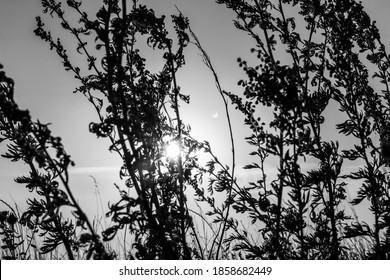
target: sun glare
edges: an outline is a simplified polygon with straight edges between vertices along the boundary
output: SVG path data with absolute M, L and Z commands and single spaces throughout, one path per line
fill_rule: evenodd
M 165 152 L 166 150 L 166 156 L 171 159 L 177 158 L 178 157 L 180 153 L 180 149 L 179 144 L 175 141 L 171 141 L 166 147 Z

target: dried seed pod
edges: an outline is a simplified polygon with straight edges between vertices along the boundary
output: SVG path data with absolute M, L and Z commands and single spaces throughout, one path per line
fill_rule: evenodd
M 266 212 L 268 209 L 270 205 L 270 202 L 268 198 L 264 197 L 260 197 L 258 203 L 259 207 L 261 211 Z

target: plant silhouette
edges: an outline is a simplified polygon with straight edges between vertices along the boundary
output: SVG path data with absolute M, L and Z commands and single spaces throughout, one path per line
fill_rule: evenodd
M 66 71 L 72 72 L 81 85 L 74 90 L 88 99 L 100 121 L 90 123 L 89 130 L 99 138 L 107 138 L 110 142 L 109 150 L 116 153 L 124 161 L 119 173 L 123 186 L 115 185 L 121 199 L 110 204 L 107 216 L 113 223 L 99 234 L 82 209 L 70 189 L 68 169 L 74 164 L 57 137 L 52 136 L 47 124 L 32 120 L 28 111 L 19 109 L 14 100 L 14 81 L 0 71 L 0 120 L 1 142 L 9 143 L 4 157 L 14 161 L 24 161 L 30 168 L 29 175 L 16 178 L 16 182 L 24 185 L 38 197 L 28 200 L 28 209 L 21 214 L 4 201 L 9 210 L 0 213 L 0 224 L 2 240 L 2 258 L 15 259 L 32 258 L 25 244 L 46 255 L 64 246 L 67 258 L 118 259 L 118 253 L 107 245 L 122 231 L 130 233 L 132 245 L 122 257 L 130 259 L 212 259 L 231 258 L 256 259 L 390 259 L 390 198 L 388 173 L 390 96 L 388 80 L 390 62 L 378 30 L 360 3 L 352 0 L 301 1 L 297 0 L 215 0 L 224 9 L 230 9 L 237 15 L 233 25 L 253 39 L 250 62 L 238 57 L 237 62 L 247 77 L 237 82 L 244 92 L 234 93 L 223 89 L 212 61 L 186 18 L 181 12 L 171 17 L 175 35 L 171 35 L 164 16 L 158 17 L 153 10 L 133 0 L 105 0 L 94 18 L 82 10 L 82 1 L 66 0 L 66 10 L 60 1 L 42 0 L 43 12 L 57 18 L 63 28 L 76 39 L 76 49 L 85 59 L 84 64 L 76 65 L 70 58 L 60 39 L 53 38 L 39 16 L 35 33 L 58 54 Z M 180 104 L 189 102 L 191 97 L 182 93 L 177 73 L 185 63 L 184 51 L 190 42 L 197 45 L 206 67 L 210 70 L 224 106 L 230 137 L 226 142 L 232 153 L 232 163 L 220 162 L 209 142 L 192 139 L 190 128 L 182 122 Z M 252 182 L 238 183 L 235 141 L 237 137 L 231 123 L 231 107 L 241 112 L 251 133 L 245 139 L 252 148 L 253 161 L 243 167 L 255 172 L 257 179 Z M 337 108 L 346 118 L 335 125 L 337 132 L 350 140 L 347 146 L 336 139 L 327 140 L 329 135 L 324 129 L 328 111 Z M 366 199 L 375 222 L 371 225 L 345 212 L 345 205 L 360 205 Z M 162 63 L 161 71 L 153 72 L 146 67 L 145 48 L 160 55 Z M 209 210 L 205 213 L 190 208 L 187 203 L 189 190 L 193 190 L 198 203 Z M 196 216 L 212 231 L 211 240 L 204 241 Z M 203 165 L 197 161 L 196 151 L 207 153 L 212 160 Z M 360 186 L 356 196 L 351 202 L 347 200 L 347 191 L 351 185 Z M 69 9 L 79 15 L 78 23 L 69 22 L 65 17 Z M 63 206 L 72 207 L 75 223 L 63 215 Z M 178 143 L 173 157 L 166 153 L 170 142 Z M 44 237 L 42 246 L 34 245 L 35 235 Z M 244 227 L 240 218 L 250 219 L 251 227 Z M 383 87 L 379 93 L 371 86 L 375 81 Z M 271 177 L 269 165 L 277 164 Z M 222 194 L 222 203 L 216 199 L 216 193 Z M 354 245 L 366 248 L 353 249 Z

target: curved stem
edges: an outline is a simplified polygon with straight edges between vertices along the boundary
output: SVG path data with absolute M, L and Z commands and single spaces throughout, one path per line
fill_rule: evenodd
M 211 60 L 201 45 L 199 40 L 192 30 L 193 29 L 189 28 L 190 33 L 194 40 L 195 40 L 195 44 L 201 52 L 205 64 L 213 74 L 216 86 L 219 93 L 223 101 L 226 116 L 228 125 L 230 140 L 232 155 L 232 164 L 231 179 L 227 197 L 227 208 L 220 237 L 216 254 L 216 259 L 218 259 L 219 254 L 225 233 L 227 228 L 227 224 L 230 212 L 230 207 L 232 203 L 232 193 L 233 187 L 235 180 L 235 170 L 236 166 L 235 145 L 232 126 L 228 104 L 225 94 L 226 94 L 222 88 L 218 77 L 216 72 L 211 62 Z

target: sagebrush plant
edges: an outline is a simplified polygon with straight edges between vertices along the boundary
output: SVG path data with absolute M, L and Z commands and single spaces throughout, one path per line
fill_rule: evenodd
M 180 12 L 171 18 L 175 35 L 171 37 L 164 16 L 159 16 L 136 0 L 105 0 L 94 18 L 82 10 L 82 1 L 68 0 L 66 6 L 60 1 L 42 0 L 44 12 L 58 19 L 63 29 L 72 35 L 76 43 L 75 49 L 85 58 L 84 64 L 75 65 L 60 41 L 45 30 L 43 20 L 38 16 L 35 34 L 48 43 L 61 59 L 65 70 L 72 72 L 81 85 L 74 92 L 84 95 L 96 111 L 100 122 L 90 122 L 89 131 L 98 137 L 110 139 L 109 150 L 118 154 L 124 163 L 119 172 L 123 185 L 114 185 L 120 194 L 120 201 L 110 203 L 108 215 L 112 225 L 98 233 L 97 220 L 90 221 L 71 192 L 68 169 L 74 165 L 58 138 L 51 135 L 48 125 L 32 120 L 28 111 L 19 109 L 13 98 L 14 82 L 0 71 L 0 119 L 1 141 L 7 143 L 7 151 L 3 156 L 13 161 L 24 161 L 30 168 L 30 174 L 15 179 L 38 197 L 28 200 L 28 209 L 20 215 L 3 200 L 9 211 L 0 212 L 0 234 L 2 238 L 2 258 L 18 259 L 39 258 L 65 248 L 65 258 L 108 259 L 123 257 L 130 259 L 217 259 L 224 258 L 269 259 L 389 259 L 390 216 L 389 177 L 385 170 L 390 153 L 389 120 L 390 96 L 388 80 L 390 61 L 375 25 L 359 3 L 351 0 L 215 0 L 236 13 L 235 26 L 253 39 L 252 60 L 236 59 L 248 78 L 237 82 L 244 89 L 242 95 L 225 90 L 201 41 L 190 28 L 188 19 Z M 197 46 L 207 68 L 211 71 L 223 103 L 230 136 L 231 163 L 221 162 L 207 141 L 200 142 L 191 137 L 189 126 L 184 125 L 180 112 L 180 102 L 189 103 L 190 97 L 181 92 L 177 72 L 185 65 L 184 50 L 191 41 Z M 256 170 L 257 181 L 238 184 L 237 177 L 235 136 L 230 115 L 231 105 L 243 114 L 252 134 L 245 138 L 253 148 L 254 161 L 243 168 Z M 344 209 L 348 203 L 346 193 L 350 185 L 359 185 L 359 191 L 351 203 L 355 206 L 368 199 L 375 222 L 371 225 L 348 215 Z M 335 132 L 347 136 L 352 144 L 347 146 L 336 139 L 326 141 L 329 131 L 323 131 L 327 110 L 336 106 L 346 118 L 335 126 Z M 148 69 L 143 51 L 147 48 L 161 55 L 162 69 L 156 73 Z M 113 250 L 109 244 L 120 232 L 130 235 L 131 246 Z M 187 207 L 187 188 L 194 189 L 198 210 Z M 167 157 L 165 148 L 172 142 L 177 143 L 180 151 L 176 158 Z M 197 150 L 205 151 L 212 159 L 203 166 L 197 163 Z M 77 24 L 67 21 L 67 12 L 74 12 L 79 18 Z M 63 208 L 74 209 L 72 219 L 63 217 Z M 371 85 L 378 81 L 383 87 L 383 91 L 376 92 Z M 222 205 L 215 200 L 215 191 L 223 195 Z M 39 257 L 30 253 L 32 247 L 39 249 Z M 241 217 L 250 221 L 250 227 L 241 222 Z M 276 161 L 278 166 L 272 170 L 268 168 Z M 358 166 L 352 173 L 347 166 Z M 43 244 L 38 244 L 36 236 L 40 236 Z M 209 211 L 201 210 L 205 204 Z
M 77 201 L 70 190 L 68 168 L 73 163 L 61 144 L 61 138 L 52 136 L 47 124 L 32 120 L 28 111 L 19 109 L 13 98 L 14 92 L 14 83 L 12 79 L 6 76 L 5 72 L 1 71 L 0 76 L 1 91 L 0 100 L 0 120 L 1 142 L 7 141 L 7 152 L 1 156 L 14 161 L 23 161 L 30 169 L 30 174 L 14 179 L 17 183 L 24 184 L 29 191 L 36 193 L 37 198 L 27 200 L 28 208 L 18 220 L 14 211 L 4 214 L 7 224 L 2 223 L 2 232 L 5 236 L 5 243 L 12 254 L 5 257 L 15 258 L 15 248 L 21 244 L 13 243 L 8 247 L 8 240 L 10 235 L 14 238 L 12 231 L 16 232 L 15 227 L 16 221 L 33 231 L 37 231 L 45 237 L 43 244 L 40 248 L 41 253 L 48 253 L 54 250 L 60 245 L 64 245 L 69 259 L 74 259 L 74 252 L 86 243 L 90 244 L 87 254 L 92 255 L 96 258 L 109 258 L 110 254 L 106 253 L 102 243 Z M 73 213 L 76 219 L 77 223 L 63 217 L 60 208 L 69 206 L 74 209 Z M 76 227 L 82 227 L 84 231 L 80 239 L 76 239 L 74 233 Z M 0 69 L 4 66 L 0 65 Z
M 154 11 L 134 1 L 128 9 L 126 1 L 105 1 L 93 20 L 80 9 L 81 1 L 69 1 L 65 3 L 80 16 L 78 28 L 72 27 L 66 19 L 60 3 L 55 1 L 41 1 L 46 12 L 57 15 L 63 28 L 73 34 L 78 44 L 77 50 L 85 55 L 88 65 L 87 73 L 83 75 L 79 67 L 73 65 L 60 41 L 52 38 L 50 32 L 44 31 L 42 19 L 37 18 L 38 27 L 34 32 L 51 45 L 62 59 L 65 69 L 73 72 L 82 85 L 74 91 L 84 94 L 95 108 L 101 123 L 90 123 L 90 131 L 100 137 L 108 137 L 112 144 L 109 149 L 118 153 L 124 162 L 119 175 L 124 180 L 126 190 L 120 189 L 121 200 L 111 205 L 109 215 L 116 224 L 102 232 L 104 241 L 112 240 L 119 229 L 126 227 L 134 237 L 133 250 L 129 251 L 129 258 L 146 259 L 191 259 L 197 250 L 189 245 L 187 233 L 193 227 L 191 218 L 188 212 L 184 189 L 190 178 L 189 174 L 195 159 L 191 157 L 191 152 L 198 147 L 188 136 L 188 129 L 182 124 L 179 108 L 179 101 L 189 102 L 189 97 L 181 93 L 175 74 L 184 63 L 183 51 L 189 40 L 186 30 L 189 21 L 183 16 L 172 16 L 176 37 L 176 43 L 169 37 L 165 22 L 165 16 L 159 17 L 155 15 Z M 152 73 L 145 67 L 145 59 L 136 44 L 139 37 L 146 37 L 147 47 L 160 51 L 164 67 L 157 73 Z M 165 147 L 171 141 L 177 142 L 181 151 L 176 160 L 169 159 L 164 155 Z M 88 37 L 94 44 L 92 50 L 88 47 Z
M 389 186 L 388 177 L 380 167 L 385 163 L 384 147 L 388 146 L 388 128 L 389 97 L 388 76 L 389 59 L 376 27 L 359 3 L 352 1 L 259 1 L 243 1 L 217 0 L 236 13 L 235 26 L 253 38 L 255 45 L 250 51 L 256 55 L 257 63 L 237 59 L 249 79 L 237 82 L 244 88 L 244 96 L 224 92 L 246 117 L 245 124 L 249 126 L 253 133 L 245 139 L 255 148 L 252 154 L 258 159 L 244 168 L 258 170 L 259 179 L 246 186 L 235 186 L 234 197 L 231 201 L 232 207 L 238 212 L 246 213 L 254 224 L 262 224 L 260 231 L 262 242 L 253 244 L 246 229 L 239 229 L 237 222 L 233 218 L 231 235 L 225 242 L 238 241 L 232 250 L 245 251 L 247 258 L 292 259 L 338 259 L 343 257 L 347 248 L 342 246 L 343 240 L 360 236 L 365 236 L 375 239 L 372 250 L 364 257 L 384 259 L 389 257 L 388 237 L 389 229 Z M 371 204 L 370 210 L 374 217 L 373 227 L 357 221 L 346 215 L 342 207 L 346 202 L 346 189 L 353 181 L 362 182 L 357 197 L 351 202 L 355 206 L 367 198 Z M 346 114 L 346 120 L 336 125 L 338 132 L 352 138 L 355 145 L 341 150 L 338 140 L 324 141 L 327 132 L 321 130 L 325 121 L 324 112 L 331 104 Z M 267 178 L 266 161 L 279 160 L 276 178 Z M 356 162 L 361 166 L 357 171 L 342 174 L 345 160 Z M 272 110 L 273 119 L 266 124 L 261 118 L 268 107 Z M 374 78 L 378 78 L 384 89 L 376 93 L 371 86 Z M 365 62 L 373 64 L 378 70 L 371 78 Z M 308 160 L 317 163 L 319 167 L 305 172 Z M 278 60 L 282 52 L 286 53 L 291 57 Z M 298 30 L 296 21 L 307 30 Z

